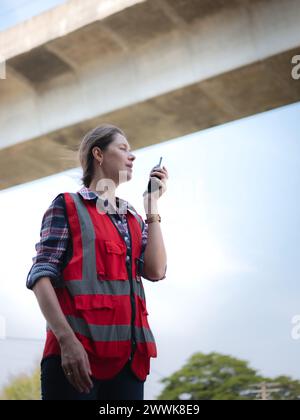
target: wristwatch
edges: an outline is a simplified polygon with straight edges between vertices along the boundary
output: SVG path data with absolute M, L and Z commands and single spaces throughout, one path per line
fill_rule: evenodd
M 145 221 L 145 223 L 150 224 L 148 223 L 157 222 L 155 221 L 161 222 L 161 218 L 159 214 L 155 214 L 157 215 L 152 215 L 148 217 L 147 218 Z

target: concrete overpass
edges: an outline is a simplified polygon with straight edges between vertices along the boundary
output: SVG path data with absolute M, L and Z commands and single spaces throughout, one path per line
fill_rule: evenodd
M 300 81 L 291 79 L 292 57 L 300 52 L 300 0 L 293 0 L 70 0 L 65 4 L 0 33 L 0 53 L 6 60 L 6 80 L 0 80 L 0 188 L 5 188 L 75 167 L 74 153 L 84 132 L 104 121 L 120 125 L 124 129 L 133 148 L 138 148 L 254 114 L 300 100 Z

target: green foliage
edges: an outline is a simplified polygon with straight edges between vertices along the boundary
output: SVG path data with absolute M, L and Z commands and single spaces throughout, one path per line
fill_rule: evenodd
M 272 399 L 281 400 L 300 400 L 300 381 L 294 380 L 289 377 L 285 376 L 280 376 L 278 377 L 273 379 L 272 382 L 278 384 L 274 387 L 279 390 L 278 392 L 274 392 L 272 395 Z
M 40 400 L 41 391 L 40 390 L 40 368 L 36 368 L 32 375 L 28 375 L 24 374 L 17 376 L 12 379 L 10 383 L 3 388 L 0 396 L 0 400 Z
M 195 353 L 182 368 L 170 376 L 161 381 L 166 386 L 157 398 L 158 400 L 180 400 L 184 399 L 191 400 L 254 400 L 259 396 L 255 393 L 255 389 L 260 389 L 262 382 L 270 383 L 276 382 L 278 392 L 269 394 L 271 399 L 299 399 L 300 393 L 300 382 L 287 377 L 279 377 L 274 379 L 266 378 L 258 375 L 256 371 L 248 366 L 248 362 L 226 355 L 215 353 L 206 354 L 200 353 Z

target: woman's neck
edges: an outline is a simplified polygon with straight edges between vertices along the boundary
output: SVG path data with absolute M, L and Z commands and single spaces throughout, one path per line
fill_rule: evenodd
M 110 183 L 109 186 L 104 184 L 105 185 L 101 185 L 101 179 L 99 180 L 92 180 L 88 188 L 95 193 L 100 196 L 105 196 L 105 198 L 107 198 L 111 201 L 115 201 L 115 197 L 116 187 L 112 184 L 114 183 Z M 98 186 L 98 190 L 97 188 Z
M 92 182 L 88 188 L 88 189 L 93 192 L 99 197 L 104 200 L 108 200 L 111 206 L 117 211 L 119 206 L 119 201 L 118 197 L 115 196 L 115 189 L 113 190 L 108 191 L 107 187 L 105 191 L 98 191 L 96 188 L 96 187 Z

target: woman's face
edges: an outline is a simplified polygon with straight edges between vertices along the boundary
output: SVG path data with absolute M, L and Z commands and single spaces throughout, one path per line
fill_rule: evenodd
M 103 154 L 103 162 L 101 166 L 106 177 L 113 180 L 117 184 L 128 181 L 132 178 L 133 162 L 136 157 L 132 153 L 129 144 L 127 140 L 124 136 L 120 134 L 116 134 L 113 141 L 109 145 Z

